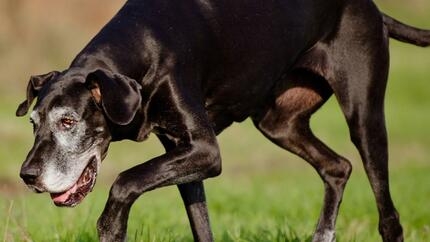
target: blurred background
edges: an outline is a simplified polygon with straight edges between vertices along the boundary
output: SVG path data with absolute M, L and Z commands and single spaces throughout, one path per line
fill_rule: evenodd
M 147 142 L 138 144 L 126 141 L 111 145 L 109 155 L 104 162 L 95 190 L 78 210 L 80 215 L 92 215 L 82 223 L 72 210 L 56 209 L 50 201 L 49 196 L 32 194 L 23 184 L 18 175 L 21 164 L 33 142 L 32 130 L 28 117 L 18 118 L 14 116 L 17 105 L 25 99 L 25 88 L 31 75 L 66 69 L 73 58 L 125 2 L 117 0 L 73 0 L 67 1 L 45 0 L 0 0 L 0 237 L 4 241 L 66 241 L 70 240 L 91 241 L 95 238 L 94 222 L 103 207 L 109 186 L 120 171 L 147 160 L 161 153 L 163 149 L 153 137 Z M 285 233 L 288 238 L 306 239 L 313 230 L 322 200 L 322 186 L 317 175 L 310 166 L 303 161 L 273 145 L 255 130 L 247 120 L 242 124 L 236 124 L 219 137 L 224 167 L 221 177 L 207 181 L 207 191 L 215 233 L 219 241 L 237 241 L 263 241 L 271 240 L 273 234 L 264 234 L 266 230 Z M 430 85 L 430 50 L 391 41 L 391 68 L 386 101 L 386 114 L 389 136 L 391 180 L 393 195 L 405 225 L 407 237 L 412 241 L 425 241 L 430 238 L 430 212 L 428 206 L 430 195 Z M 347 188 L 338 226 L 345 240 L 365 241 L 370 237 L 362 237 L 363 233 L 377 238 L 377 217 L 372 195 L 357 152 L 350 142 L 344 119 L 337 106 L 333 97 L 311 121 L 315 133 L 338 152 L 352 161 L 354 169 L 350 184 Z M 169 209 L 181 209 L 179 196 L 173 187 L 147 196 L 135 207 L 153 211 L 142 212 L 131 218 L 130 229 L 135 232 L 133 238 L 138 241 L 148 241 L 141 236 L 156 241 L 163 241 L 162 237 L 157 239 L 150 238 L 157 230 L 149 222 L 142 228 L 139 222 L 142 216 L 148 221 L 157 223 L 157 216 L 164 214 L 164 223 L 156 227 L 169 228 L 181 225 L 181 229 L 173 231 L 169 238 L 179 238 L 177 234 L 189 233 L 184 213 L 174 211 L 180 219 L 175 220 Z M 430 29 L 430 2 L 426 0 L 377 0 L 377 5 L 386 13 L 412 25 Z M 68 220 L 77 221 L 80 225 L 81 236 L 73 237 L 75 229 Z M 40 228 L 41 223 L 52 225 L 48 228 Z M 236 201 L 236 205 L 226 205 L 226 201 Z M 187 235 L 180 239 L 186 241 L 191 238 Z M 264 216 L 274 216 L 272 221 Z M 175 202 L 166 202 L 166 197 Z

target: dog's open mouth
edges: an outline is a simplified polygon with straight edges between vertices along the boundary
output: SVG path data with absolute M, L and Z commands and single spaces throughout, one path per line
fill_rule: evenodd
M 97 160 L 94 156 L 91 161 L 84 170 L 79 178 L 75 184 L 70 188 L 68 190 L 61 193 L 52 193 L 50 194 L 53 201 L 56 206 L 64 206 L 71 207 L 75 206 L 80 203 L 89 192 L 91 192 L 96 180 L 97 174 Z

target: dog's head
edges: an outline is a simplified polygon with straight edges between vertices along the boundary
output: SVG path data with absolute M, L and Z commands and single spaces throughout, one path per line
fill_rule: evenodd
M 82 73 L 82 71 L 70 69 L 62 73 L 54 71 L 44 75 L 30 77 L 27 89 L 27 99 L 17 108 L 16 116 L 23 116 L 28 112 L 33 100 L 38 99 L 30 116 L 30 120 L 34 127 L 35 142 L 21 168 L 20 176 L 31 189 L 37 192 L 49 192 L 55 204 L 59 206 L 76 206 L 92 190 L 102 160 L 106 155 L 111 138 L 110 125 L 127 125 L 132 121 L 141 104 L 140 85 L 135 81 L 122 75 L 99 69 L 88 73 Z

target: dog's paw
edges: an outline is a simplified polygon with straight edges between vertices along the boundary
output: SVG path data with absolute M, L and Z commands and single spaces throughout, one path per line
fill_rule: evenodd
M 333 230 L 327 230 L 329 229 L 320 232 L 320 231 L 315 232 L 314 236 L 313 237 L 312 242 L 335 242 L 336 240 L 335 231 Z
M 402 242 L 404 241 L 403 234 L 403 230 L 399 220 L 399 216 L 397 212 L 396 212 L 391 216 L 380 220 L 379 229 L 379 231 L 381 235 L 384 242 Z
M 127 231 L 126 224 L 124 227 L 123 223 L 116 223 L 113 221 L 107 216 L 102 215 L 99 219 L 97 223 L 97 228 L 99 239 L 100 242 L 125 242 L 126 240 L 126 229 Z

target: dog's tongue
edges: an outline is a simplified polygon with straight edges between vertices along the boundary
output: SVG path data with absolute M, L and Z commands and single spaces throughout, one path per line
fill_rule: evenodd
M 61 193 L 52 193 L 50 194 L 52 199 L 55 204 L 62 204 L 66 203 L 66 202 L 70 196 L 72 194 L 76 192 L 78 187 L 77 183 L 70 188 L 70 189 L 65 192 Z

